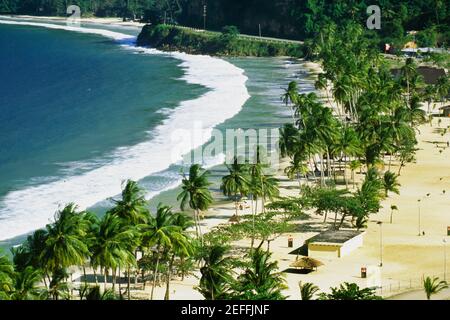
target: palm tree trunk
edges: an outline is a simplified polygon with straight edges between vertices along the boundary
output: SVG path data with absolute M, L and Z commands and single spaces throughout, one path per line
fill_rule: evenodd
M 198 230 L 200 241 L 203 246 L 203 235 L 201 227 L 200 218 L 200 211 L 201 210 L 197 209 L 197 216 Z
M 334 229 L 336 229 L 337 221 L 337 214 L 338 216 L 337 212 L 335 212 L 334 227 Z
M 170 285 L 172 273 L 172 270 L 175 257 L 175 254 L 173 254 L 171 260 L 169 264 L 169 267 L 167 272 L 166 287 L 165 297 L 164 300 L 171 300 L 169 299 L 170 295 Z
M 105 266 L 104 275 L 104 291 L 108 290 L 107 289 L 107 282 L 108 272 L 106 267 Z
M 131 274 L 130 267 L 128 267 L 127 271 L 128 279 L 127 288 L 128 300 L 131 300 L 130 288 L 131 286 Z
M 346 174 L 347 164 L 347 158 L 345 154 L 344 155 L 344 168 L 343 172 L 345 184 L 346 184 L 346 188 L 348 189 L 348 182 Z
M 116 282 L 116 270 L 114 267 L 112 270 L 112 288 L 113 292 L 115 292 Z
M 119 287 L 119 292 L 121 296 L 121 269 L 119 265 L 118 272 L 118 279 L 119 277 L 118 281 Z
M 160 259 L 160 244 L 158 244 L 157 247 L 157 260 L 156 265 L 154 270 L 153 281 L 151 292 L 151 296 L 150 299 L 153 300 L 154 295 L 154 291 L 156 284 L 156 280 L 158 275 L 158 271 Z
M 98 285 L 98 279 L 97 275 L 96 270 L 94 267 L 93 270 L 95 281 L 97 287 Z
M 324 186 L 325 184 L 324 166 L 324 158 L 322 153 L 320 154 L 321 166 L 321 185 Z
M 251 252 L 252 252 L 254 247 L 255 233 L 255 215 L 256 215 L 254 211 L 253 210 L 253 201 L 254 196 L 252 194 L 252 199 L 251 203 L 252 205 L 252 228 L 251 245 Z
M 352 177 L 353 189 L 355 189 L 356 185 L 355 176 L 355 172 L 356 171 L 352 170 Z
M 238 204 L 239 206 L 238 201 L 237 193 L 235 193 L 235 208 L 236 216 L 238 216 Z
M 329 181 L 330 179 L 330 173 L 331 167 L 330 152 L 328 146 L 327 148 L 327 177 Z
M 86 269 L 84 265 L 83 264 L 83 268 L 82 266 L 83 270 L 84 282 L 85 286 L 87 286 L 87 280 Z

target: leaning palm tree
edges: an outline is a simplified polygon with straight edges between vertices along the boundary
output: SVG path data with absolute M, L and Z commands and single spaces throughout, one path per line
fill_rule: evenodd
M 302 300 L 312 300 L 312 299 L 314 296 L 319 290 L 319 288 L 312 283 L 306 283 L 302 284 L 302 282 L 299 282 L 299 286 Z
M 388 171 L 384 174 L 383 181 L 383 185 L 385 193 L 385 197 L 388 197 L 389 192 L 392 192 L 396 194 L 400 194 L 399 186 L 400 187 L 401 186 L 397 179 L 399 179 L 397 175 L 389 171 Z
M 249 187 L 250 183 L 246 164 L 240 164 L 238 159 L 236 156 L 232 165 L 227 165 L 227 167 L 229 174 L 223 177 L 222 180 L 221 189 L 226 196 L 234 198 L 235 204 L 236 216 L 238 216 L 239 198 L 245 195 L 249 191 Z
M 182 211 L 185 211 L 187 205 L 194 210 L 194 218 L 196 229 L 197 237 L 201 237 L 201 231 L 199 219 L 200 211 L 204 211 L 208 209 L 213 202 L 213 198 L 209 189 L 210 183 L 208 180 L 209 172 L 202 169 L 201 166 L 196 164 L 190 167 L 189 176 L 183 174 L 182 187 L 182 192 L 177 196 L 177 201 L 181 201 L 180 207 Z
M 437 277 L 432 278 L 428 277 L 423 280 L 423 286 L 428 300 L 430 300 L 432 295 L 436 294 L 449 287 L 446 281 L 440 281 L 438 277 Z
M 262 199 L 262 209 L 264 213 L 265 211 L 265 204 L 267 200 L 273 201 L 274 199 L 279 197 L 280 193 L 279 188 L 279 183 L 278 179 L 268 175 L 262 175 L 261 179 Z
M 283 95 L 282 94 L 281 99 L 286 105 L 286 107 L 289 107 L 291 111 L 294 124 L 295 124 L 295 118 L 293 105 L 297 104 L 299 94 L 297 82 L 293 81 L 291 82 L 290 82 L 287 89 L 285 89 Z

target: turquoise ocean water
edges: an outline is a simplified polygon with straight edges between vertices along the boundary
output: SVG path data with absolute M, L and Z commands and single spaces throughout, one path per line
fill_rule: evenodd
M 55 30 L 36 26 L 0 24 L 0 234 L 0 245 L 7 246 L 16 244 L 23 240 L 25 234 L 50 222 L 54 212 L 47 212 L 61 204 L 59 199 L 68 201 L 72 192 L 75 198 L 70 201 L 80 203 L 101 214 L 110 204 L 107 198 L 117 195 L 121 182 L 129 169 L 131 178 L 136 177 L 149 193 L 153 207 L 161 201 L 176 206 L 176 188 L 183 165 L 170 162 L 167 157 L 170 140 L 166 139 L 169 132 L 183 123 L 200 119 L 212 127 L 222 130 L 229 128 L 276 128 L 289 119 L 289 114 L 280 102 L 281 89 L 290 81 L 296 78 L 304 92 L 313 90 L 313 84 L 300 64 L 281 58 L 235 58 L 223 63 L 215 60 L 198 61 L 194 58 L 130 50 L 131 42 L 127 39 L 120 41 L 103 35 Z M 112 31 L 132 36 L 138 33 L 138 29 L 98 26 L 91 24 L 83 27 Z M 212 160 L 209 164 L 214 177 L 218 180 L 223 169 Z M 208 61 L 212 63 L 208 69 L 203 67 Z M 223 82 L 219 89 L 215 81 Z

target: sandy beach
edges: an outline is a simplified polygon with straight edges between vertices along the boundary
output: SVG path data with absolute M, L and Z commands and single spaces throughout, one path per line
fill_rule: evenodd
M 350 256 L 322 261 L 325 265 L 309 275 L 285 274 L 289 289 L 285 292 L 294 300 L 300 299 L 298 281 L 315 283 L 323 292 L 328 292 L 330 287 L 334 287 L 344 282 L 356 283 L 362 287 L 367 287 L 367 280 L 360 277 L 361 267 L 380 269 L 382 289 L 378 290 L 378 294 L 396 299 L 426 299 L 422 289 L 422 276 L 438 276 L 444 278 L 444 239 L 450 240 L 446 235 L 450 220 L 448 212 L 450 177 L 450 165 L 447 159 L 450 155 L 450 148 L 442 149 L 430 142 L 438 141 L 447 144 L 448 138 L 436 133 L 438 119 L 434 119 L 433 126 L 425 125 L 421 127 L 417 157 L 417 162 L 406 167 L 400 179 L 402 186 L 400 195 L 393 196 L 384 201 L 380 214 L 372 216 L 365 237 L 363 247 L 355 251 Z M 285 270 L 297 258 L 289 252 L 293 251 L 287 245 L 288 235 L 283 235 L 270 244 L 274 259 L 278 261 L 280 270 Z M 295 247 L 300 247 L 304 241 L 317 234 L 319 229 L 326 229 L 321 217 L 312 215 L 310 219 L 299 223 L 299 229 L 305 231 L 291 234 L 295 240 Z M 171 299 L 202 299 L 201 295 L 192 288 L 199 283 L 197 278 L 191 276 L 183 282 L 173 281 Z M 213 207 L 208 213 L 208 218 L 203 221 L 203 228 L 208 229 L 219 223 L 227 223 L 228 218 L 234 214 L 234 204 L 230 204 Z M 280 176 L 283 196 L 292 196 L 298 193 L 296 182 L 287 181 L 286 177 Z M 421 212 L 423 236 L 418 237 L 418 199 L 425 197 L 428 193 L 432 194 L 423 203 Z M 378 221 L 383 221 L 383 267 L 379 268 L 380 258 L 380 227 Z M 394 203 L 400 210 L 394 214 L 392 225 L 390 222 L 390 207 Z M 450 291 L 446 290 L 434 299 L 450 299 Z M 156 289 L 156 298 L 163 298 L 165 287 Z M 450 126 L 450 119 L 442 119 L 441 128 Z M 235 244 L 248 247 L 249 241 L 245 240 Z M 147 293 L 135 292 L 145 299 Z M 450 275 L 450 271 L 447 265 L 447 280 Z M 442 190 L 447 190 L 445 195 Z
M 422 300 L 427 298 L 422 289 L 422 278 L 428 276 L 450 279 L 448 262 L 444 271 L 444 253 L 449 256 L 447 229 L 450 225 L 450 216 L 448 211 L 450 182 L 450 148 L 446 146 L 450 139 L 448 132 L 442 135 L 443 129 L 450 127 L 450 118 L 435 118 L 432 123 L 421 126 L 418 135 L 418 150 L 415 163 L 410 163 L 403 170 L 399 180 L 401 184 L 400 195 L 392 195 L 382 203 L 383 207 L 379 214 L 371 216 L 364 238 L 364 245 L 346 257 L 320 260 L 325 264 L 316 271 L 307 275 L 286 273 L 288 288 L 285 293 L 292 300 L 300 300 L 299 282 L 311 282 L 318 286 L 322 292 L 329 292 L 331 287 L 335 287 L 345 282 L 356 283 L 361 287 L 380 286 L 376 293 L 386 298 Z M 271 249 L 281 271 L 287 270 L 290 264 L 296 260 L 296 255 L 291 253 L 293 249 L 288 247 L 288 236 L 294 237 L 294 248 L 300 248 L 306 240 L 331 227 L 323 222 L 323 217 L 310 213 L 310 219 L 295 222 L 298 232 L 283 235 L 271 242 Z M 216 205 L 206 212 L 202 225 L 203 232 L 208 232 L 217 225 L 226 224 L 235 213 L 234 202 Z M 200 273 L 196 273 L 182 281 L 174 279 L 171 284 L 171 300 L 204 299 L 194 288 L 199 283 Z M 283 171 L 288 164 L 286 159 L 282 164 L 277 177 L 280 181 L 280 191 L 282 196 L 295 196 L 299 194 L 298 182 L 288 180 Z M 132 290 L 133 298 L 148 299 L 150 295 L 150 286 L 145 290 Z M 304 64 L 313 74 L 320 73 L 321 67 L 317 64 L 308 62 Z M 376 276 L 366 279 L 361 278 L 361 267 L 369 268 Z M 155 289 L 155 299 L 164 298 L 165 285 Z M 450 299 L 450 290 L 445 290 L 433 299 Z M 250 240 L 243 240 L 232 244 L 241 247 L 249 247 Z M 396 205 L 399 209 L 393 216 L 393 224 L 390 223 L 391 205 Z M 421 237 L 419 234 L 419 199 L 421 199 L 420 218 Z M 356 174 L 356 181 L 364 180 L 364 175 Z M 398 164 L 394 162 L 391 170 L 398 171 Z M 382 246 L 380 235 L 380 226 L 377 222 L 382 222 Z M 240 214 L 252 214 L 249 207 Z M 379 267 L 382 252 L 383 267 Z

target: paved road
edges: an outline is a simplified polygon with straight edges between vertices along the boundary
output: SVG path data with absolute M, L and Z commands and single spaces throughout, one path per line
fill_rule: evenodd
M 258 41 L 275 42 L 282 42 L 296 44 L 304 44 L 304 42 L 302 41 L 293 40 L 276 38 L 268 37 L 261 37 L 253 35 L 239 34 L 239 37 L 246 38 Z M 176 27 L 180 28 L 187 29 L 197 32 L 206 32 L 212 34 L 220 34 L 220 32 L 210 31 L 206 31 L 202 29 L 199 29 L 182 26 L 177 25 Z

